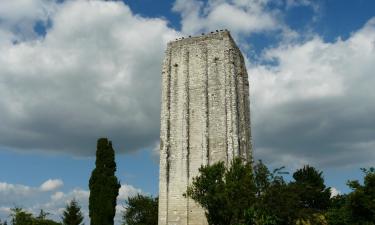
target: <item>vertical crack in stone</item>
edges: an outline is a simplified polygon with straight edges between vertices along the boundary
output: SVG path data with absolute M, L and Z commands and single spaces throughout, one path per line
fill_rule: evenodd
M 227 132 L 228 146 L 228 166 L 231 163 L 235 155 L 235 126 L 234 122 L 235 116 L 235 110 L 234 106 L 235 102 L 235 89 L 234 87 L 235 85 L 233 65 L 233 50 L 229 48 L 228 52 L 227 61 L 227 76 L 226 74 L 228 84 L 227 85 L 227 112 L 228 116 L 227 120 L 228 134 Z
M 160 195 L 164 197 L 159 203 L 159 215 L 160 213 L 159 222 L 160 223 L 167 220 L 168 216 L 168 199 L 169 177 L 169 158 L 170 136 L 170 87 L 171 65 L 171 49 L 168 48 L 166 52 L 166 57 L 163 65 L 162 74 L 162 86 L 163 90 L 162 93 L 162 97 L 161 118 L 162 116 L 161 125 L 161 129 L 160 152 L 160 180 L 162 181 L 159 186 L 160 190 Z
M 226 166 L 230 165 L 229 164 L 229 156 L 230 158 L 229 149 L 229 137 L 228 116 L 228 97 L 229 93 L 228 88 L 229 87 L 228 74 L 227 68 L 229 55 L 229 50 L 225 50 L 224 53 L 224 108 L 225 114 L 224 112 L 225 120 L 225 140 L 226 162 Z
M 242 88 L 241 83 L 242 85 L 242 78 L 239 66 L 239 55 L 237 52 L 234 56 L 233 61 L 234 74 L 235 86 L 234 84 L 235 92 L 235 113 L 236 117 L 234 123 L 235 123 L 236 131 L 236 136 L 235 142 L 237 146 L 236 151 L 236 156 L 239 157 L 243 158 L 242 152 L 243 146 L 242 148 L 243 140 L 243 134 L 244 130 L 243 127 L 244 123 L 243 116 L 243 104 L 242 106 L 243 101 L 243 97 L 241 89 Z
M 238 90 L 237 76 L 235 64 L 236 54 L 232 48 L 231 50 L 232 54 L 230 60 L 231 74 L 232 86 L 231 84 L 232 90 L 232 94 L 231 99 L 232 97 L 232 103 L 231 107 L 232 111 L 232 119 L 231 123 L 233 127 L 232 139 L 233 141 L 233 158 L 238 157 L 239 155 L 239 131 L 238 126 L 239 122 L 238 111 L 238 101 L 237 88 Z
M 203 136 L 204 134 L 203 141 L 203 158 L 202 162 L 204 166 L 209 164 L 209 115 L 208 96 L 208 61 L 207 48 L 206 44 L 201 46 L 201 51 L 202 57 L 201 61 L 203 61 L 203 83 L 203 117 L 204 117 L 202 122 L 203 124 Z
M 183 151 L 184 163 L 186 179 L 186 187 L 188 187 L 189 183 L 189 153 L 190 155 L 189 146 L 189 62 L 190 54 L 188 50 L 189 49 L 184 49 L 183 52 L 183 75 L 184 83 L 183 102 L 184 100 L 183 109 L 183 137 L 184 135 L 183 142 Z M 188 198 L 185 199 L 186 203 L 186 224 L 189 224 L 189 202 Z

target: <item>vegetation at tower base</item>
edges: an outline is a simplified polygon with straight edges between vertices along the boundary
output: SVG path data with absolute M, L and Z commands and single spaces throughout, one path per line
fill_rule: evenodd
M 116 167 L 115 159 L 115 155 L 114 151 L 112 147 L 112 143 L 105 138 L 100 138 L 97 143 L 96 160 L 96 166 L 91 175 L 89 182 L 90 195 L 89 198 L 89 213 L 90 221 L 91 225 L 114 225 L 114 220 L 116 203 L 116 199 L 119 193 L 120 183 L 115 175 Z
M 199 169 L 200 175 L 194 178 L 191 186 L 188 187 L 187 191 L 184 195 L 193 199 L 201 205 L 205 210 L 206 217 L 209 224 L 222 225 L 237 224 L 244 223 L 245 210 L 250 206 L 251 206 L 255 199 L 255 186 L 253 180 L 252 168 L 250 163 L 245 163 L 237 157 L 232 163 L 230 168 L 226 169 L 223 161 L 209 166 L 203 166 Z
M 158 225 L 158 197 L 154 198 L 150 196 L 147 196 L 139 194 L 133 197 L 129 197 L 126 203 L 126 209 L 123 215 L 123 225 Z
M 357 181 L 349 181 L 348 185 L 354 190 L 349 194 L 330 197 L 331 193 L 330 188 L 326 187 L 322 173 L 313 167 L 307 165 L 293 173 L 294 180 L 288 182 L 283 179 L 283 167 L 276 169 L 272 172 L 260 161 L 254 164 L 252 168 L 249 163 L 244 163 L 239 159 L 235 159 L 230 167 L 226 169 L 223 162 L 201 167 L 199 176 L 195 177 L 184 195 L 193 199 L 205 209 L 208 224 L 216 225 L 304 225 L 375 225 L 375 168 L 363 169 L 365 176 L 363 186 Z
M 84 218 L 82 214 L 80 206 L 79 206 L 77 201 L 74 198 L 66 207 L 63 213 L 62 220 L 63 225 L 80 225 L 82 222 Z

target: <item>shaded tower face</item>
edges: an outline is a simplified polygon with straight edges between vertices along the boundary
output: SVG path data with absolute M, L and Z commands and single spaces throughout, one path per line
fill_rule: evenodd
M 192 199 L 188 199 L 183 196 L 193 177 L 197 176 L 200 166 L 214 163 L 222 160 L 228 165 L 234 157 L 238 156 L 251 161 L 249 97 L 249 89 L 248 78 L 242 54 L 227 31 L 223 31 L 206 35 L 170 42 L 167 48 L 162 71 L 162 97 L 161 120 L 159 205 L 159 225 L 200 225 L 207 224 L 204 212 Z

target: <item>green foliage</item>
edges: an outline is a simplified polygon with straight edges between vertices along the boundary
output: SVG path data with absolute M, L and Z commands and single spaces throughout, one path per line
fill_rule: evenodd
M 49 219 L 42 219 L 44 220 L 38 219 L 34 219 L 32 225 L 60 225 L 62 224 Z
M 128 198 L 127 203 L 126 210 L 123 215 L 124 225 L 157 225 L 158 223 L 158 198 L 155 198 L 138 194 L 137 196 L 131 197 Z
M 34 218 L 32 214 L 28 212 L 27 212 L 21 208 L 17 207 L 16 207 L 12 209 L 11 210 L 11 221 L 12 225 L 61 225 L 61 223 L 56 222 L 45 217 L 49 214 L 41 210 L 39 216 L 38 216 Z
M 91 219 L 91 225 L 114 225 L 114 220 L 116 203 L 116 199 L 119 191 L 120 185 L 115 175 L 116 167 L 115 158 L 115 154 L 110 141 L 105 138 L 99 139 L 97 144 L 96 159 L 96 167 L 93 171 L 89 183 L 90 194 L 89 201 L 89 215 Z
M 331 198 L 331 203 L 329 208 L 328 209 L 325 214 L 329 225 L 351 225 L 351 219 L 350 212 L 348 207 L 348 199 L 347 195 L 338 195 Z
M 255 201 L 255 186 L 253 180 L 253 176 L 251 164 L 243 162 L 241 159 L 234 159 L 228 171 L 225 167 L 223 161 L 209 166 L 203 166 L 199 169 L 200 175 L 194 178 L 192 184 L 188 188 L 185 196 L 192 198 L 202 206 L 205 210 L 206 216 L 209 224 L 220 225 L 240 224 L 245 222 L 245 212 L 249 206 Z
M 80 207 L 75 199 L 73 199 L 66 207 L 63 213 L 63 215 L 62 219 L 63 225 L 80 225 L 82 222 L 84 218 L 81 211 Z
M 272 180 L 268 189 L 264 193 L 263 195 L 258 197 L 256 205 L 258 209 L 263 211 L 264 214 L 273 215 L 276 219 L 278 225 L 286 225 L 293 224 L 294 220 L 299 217 L 299 208 L 298 206 L 299 198 L 295 190 L 288 184 L 282 180 Z
M 322 172 L 317 171 L 315 168 L 307 165 L 302 168 L 296 171 L 293 175 L 295 182 L 291 183 L 295 190 L 298 194 L 300 199 L 300 207 L 306 209 L 310 210 L 314 213 L 317 213 L 328 208 L 330 201 L 330 197 L 331 193 L 330 188 L 326 188 L 322 174 Z
M 319 213 L 315 213 L 311 215 L 310 214 L 308 218 L 301 218 L 297 219 L 295 224 L 298 225 L 328 225 L 327 221 L 324 215 Z
M 11 209 L 11 215 L 10 213 L 11 219 L 11 221 L 12 225 L 31 225 L 33 222 L 33 218 L 32 214 L 25 211 L 21 208 L 17 207 Z
M 375 171 L 374 167 L 369 169 L 362 169 L 365 175 L 364 179 L 364 183 L 362 186 L 357 180 L 348 182 L 348 186 L 354 191 L 348 195 L 348 207 L 351 214 L 351 220 L 360 225 L 371 225 L 375 224 Z
M 276 216 L 268 214 L 266 211 L 260 208 L 253 207 L 249 207 L 245 212 L 245 225 L 278 225 L 278 220 Z
M 328 224 L 325 213 L 330 203 L 330 188 L 326 188 L 322 174 L 313 167 L 307 165 L 293 173 L 294 182 L 286 183 L 283 177 L 283 167 L 270 171 L 260 160 L 252 169 L 250 163 L 245 163 L 239 159 L 235 159 L 232 163 L 230 167 L 226 169 L 223 162 L 221 162 L 208 166 L 201 167 L 199 171 L 200 175 L 194 178 L 191 186 L 189 186 L 185 195 L 193 199 L 205 209 L 208 223 L 214 225 L 236 225 L 240 224 L 245 225 L 289 225 L 293 224 L 304 225 L 310 224 L 319 225 L 324 225 Z

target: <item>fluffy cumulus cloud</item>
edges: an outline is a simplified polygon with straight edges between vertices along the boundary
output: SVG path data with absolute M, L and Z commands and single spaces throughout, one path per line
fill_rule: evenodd
M 59 179 L 50 179 L 46 181 L 42 184 L 41 183 L 40 189 L 43 191 L 51 191 L 56 189 L 62 186 L 63 186 L 63 181 Z
M 0 112 L 2 120 L 0 128 L 0 147 L 26 151 L 33 150 L 55 151 L 78 155 L 93 155 L 95 151 L 95 139 L 105 135 L 112 139 L 117 152 L 133 151 L 145 147 L 153 148 L 159 137 L 160 74 L 161 64 L 166 42 L 175 38 L 179 32 L 168 27 L 168 20 L 157 18 L 146 18 L 133 14 L 127 5 L 120 1 L 109 1 L 89 0 L 59 2 L 42 0 L 32 1 L 17 0 L 0 6 L 0 96 Z M 375 110 L 371 101 L 374 97 L 373 85 L 375 24 L 373 19 L 345 40 L 338 39 L 333 42 L 326 42 L 317 35 L 307 39 L 303 38 L 290 42 L 285 35 L 294 33 L 283 21 L 282 12 L 271 5 L 280 4 L 283 8 L 302 6 L 316 7 L 311 1 L 301 0 L 276 1 L 258 0 L 178 1 L 174 3 L 173 10 L 181 14 L 182 33 L 195 33 L 229 27 L 240 46 L 247 46 L 246 38 L 257 32 L 279 31 L 282 41 L 263 51 L 261 61 L 248 63 L 251 88 L 252 131 L 256 158 L 261 158 L 269 162 L 279 162 L 285 165 L 311 163 L 323 166 L 364 165 L 374 160 L 374 120 L 372 115 Z M 34 30 L 13 28 L 22 21 L 29 21 L 28 29 L 40 21 L 49 25 L 45 36 L 38 36 Z
M 214 0 L 206 1 L 192 0 L 188 1 L 182 0 L 177 0 L 174 5 L 173 10 L 181 14 L 182 18 L 181 23 L 183 32 L 187 34 L 197 34 L 201 32 L 213 31 L 219 29 L 230 29 L 234 35 L 243 34 L 248 35 L 252 33 L 265 31 L 279 29 L 283 26 L 278 19 L 278 13 L 268 8 L 269 0 L 234 0 L 226 1 L 220 0 L 218 1 Z
M 50 17 L 53 15 L 57 6 L 57 0 L 15 0 L 13 1 L 2 1 L 0 8 L 0 45 L 2 41 L 11 42 L 23 41 L 23 40 L 32 38 L 36 38 L 38 35 L 34 29 L 37 25 L 38 26 L 48 25 Z
M 253 136 L 256 157 L 266 159 L 270 162 L 282 163 L 285 165 L 310 163 L 324 167 L 341 166 L 367 166 L 374 162 L 375 154 L 373 150 L 375 146 L 375 121 L 374 117 L 375 109 L 373 102 L 375 95 L 373 88 L 375 81 L 373 74 L 375 67 L 375 19 L 371 19 L 363 28 L 355 32 L 346 40 L 337 39 L 334 43 L 326 43 L 318 36 L 302 43 L 288 44 L 282 44 L 276 48 L 271 48 L 264 52 L 264 59 L 272 61 L 271 65 L 267 66 L 258 64 L 250 66 L 248 73 L 250 74 L 252 107 Z
M 18 0 L 4 8 L 2 3 L 0 12 L 19 8 L 19 3 L 28 7 L 27 13 L 17 12 L 21 16 L 12 18 L 6 14 L 7 21 L 18 21 L 18 17 L 32 18 L 27 21 L 50 20 L 51 26 L 44 37 L 31 37 L 28 32 L 21 33 L 26 37 L 19 42 L 0 42 L 0 96 L 0 111 L 2 120 L 0 128 L 0 147 L 24 150 L 36 149 L 40 150 L 57 151 L 79 155 L 94 155 L 96 138 L 106 136 L 113 140 L 117 151 L 121 152 L 134 150 L 152 145 L 157 139 L 159 127 L 160 83 L 160 68 L 166 42 L 176 37 L 176 31 L 167 27 L 167 21 L 156 18 L 143 18 L 132 13 L 128 6 L 121 2 L 89 1 L 68 1 L 54 4 L 53 13 L 48 14 L 51 1 L 39 0 L 32 4 L 27 1 Z M 0 27 L 1 32 L 19 35 L 4 27 Z
M 82 211 L 85 217 L 85 224 L 89 223 L 88 210 L 89 191 L 80 188 L 76 188 L 68 191 L 61 190 L 61 185 L 55 185 L 63 182 L 57 179 L 49 179 L 43 183 L 40 187 L 34 187 L 17 184 L 11 184 L 4 182 L 0 182 L 0 218 L 5 219 L 9 217 L 11 207 L 21 207 L 37 216 L 41 208 L 50 214 L 49 217 L 57 221 L 60 221 L 60 217 L 64 211 L 65 207 L 72 199 L 76 199 L 79 203 Z M 142 191 L 130 185 L 122 184 L 119 193 L 117 200 L 116 215 L 115 219 L 117 224 L 121 224 L 121 217 L 123 212 L 126 199 L 139 193 L 142 193 Z M 46 186 L 55 188 L 46 190 Z

